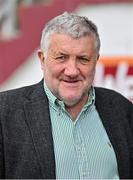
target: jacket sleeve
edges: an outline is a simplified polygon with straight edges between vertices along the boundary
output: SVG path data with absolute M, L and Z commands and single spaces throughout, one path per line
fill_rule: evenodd
M 4 152 L 3 143 L 2 132 L 1 119 L 1 113 L 0 114 L 0 179 L 4 179 Z M 1 107 L 0 106 L 0 110 L 1 112 Z
M 3 123 L 5 118 L 8 113 L 7 102 L 7 96 L 5 92 L 0 92 L 0 179 L 4 179 L 5 177 L 5 171 L 6 173 L 5 166 L 5 159 L 4 146 L 4 142 L 3 127 Z
M 131 123 L 132 135 L 133 133 L 133 105 L 132 103 L 131 112 Z
M 132 141 L 131 148 L 132 146 L 131 159 L 131 179 L 133 179 L 133 105 L 132 103 L 131 112 L 131 120 L 130 118 L 131 121 L 130 122 L 132 134 Z

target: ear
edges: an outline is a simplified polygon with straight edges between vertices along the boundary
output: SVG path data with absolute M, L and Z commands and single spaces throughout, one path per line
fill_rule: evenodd
M 97 55 L 97 60 L 99 60 L 100 54 Z
M 44 62 L 45 58 L 44 57 L 44 53 L 40 50 L 38 50 L 38 55 L 40 62 L 42 71 L 44 68 Z

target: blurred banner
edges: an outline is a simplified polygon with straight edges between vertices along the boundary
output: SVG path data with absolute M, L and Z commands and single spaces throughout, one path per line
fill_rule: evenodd
M 0 0 L 0 91 L 16 88 L 35 83 L 41 80 L 42 74 L 36 52 L 39 47 L 41 32 L 46 22 L 55 16 L 65 11 L 72 12 L 89 17 L 91 19 L 97 24 L 102 43 L 100 55 L 100 59 L 98 63 L 94 85 L 113 89 L 118 91 L 132 101 L 133 99 L 133 0 L 60 0 Z
M 104 57 L 100 59 L 98 63 L 97 68 L 94 84 L 97 86 L 99 86 L 108 88 L 113 89 L 119 92 L 133 102 L 133 57 L 122 57 L 124 56 L 118 57 Z

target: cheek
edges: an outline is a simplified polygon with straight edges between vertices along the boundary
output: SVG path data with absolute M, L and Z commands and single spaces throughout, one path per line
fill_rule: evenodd
M 61 66 L 57 66 L 56 64 L 52 63 L 46 63 L 45 66 L 44 73 L 45 75 L 53 78 L 54 79 L 60 76 L 61 72 Z
M 45 60 L 43 68 L 44 66 L 44 69 L 43 70 L 45 75 L 47 75 L 51 73 L 53 68 L 52 67 L 51 63 L 49 63 L 49 60 Z
M 83 75 L 84 73 L 84 75 L 87 80 L 94 77 L 95 73 L 95 66 L 90 66 L 89 68 L 85 69 Z

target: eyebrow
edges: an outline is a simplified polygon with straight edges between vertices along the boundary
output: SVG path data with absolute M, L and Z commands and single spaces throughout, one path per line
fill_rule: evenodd
M 53 54 L 56 56 L 61 56 L 59 55 L 65 56 L 69 56 L 69 54 L 67 53 L 60 52 Z
M 53 50 L 53 55 L 54 57 L 61 56 L 69 56 L 72 55 L 66 52 L 64 52 L 58 51 L 60 52 L 54 52 Z M 88 58 L 89 60 L 90 57 L 86 54 L 82 54 L 80 55 L 81 54 L 75 56 L 79 58 L 81 57 Z

